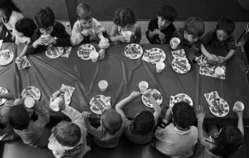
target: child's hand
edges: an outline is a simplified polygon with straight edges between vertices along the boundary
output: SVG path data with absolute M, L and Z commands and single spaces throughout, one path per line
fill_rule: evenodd
M 221 64 L 225 62 L 225 58 L 221 56 L 216 57 L 218 58 L 218 63 Z
M 215 55 L 211 55 L 207 57 L 208 61 L 208 63 L 212 64 L 216 64 L 218 61 L 218 57 Z
M 23 104 L 23 99 L 19 98 L 17 98 L 16 100 L 15 98 L 13 105 L 16 106 Z
M 35 48 L 36 48 L 41 45 L 45 45 L 46 43 L 46 39 L 44 39 L 41 35 L 37 40 L 33 42 L 32 46 Z
M 135 98 L 141 94 L 139 91 L 134 91 L 132 92 L 131 92 L 130 96 L 131 98 Z
M 93 34 L 93 32 L 89 29 L 84 29 L 81 33 L 83 34 L 81 35 L 88 36 L 89 36 Z
M 204 109 L 201 105 L 197 105 L 196 108 L 196 116 L 199 122 L 203 122 L 205 117 L 205 113 Z
M 104 59 L 105 55 L 105 50 L 104 49 L 100 49 L 98 53 L 99 53 L 99 56 L 100 60 Z

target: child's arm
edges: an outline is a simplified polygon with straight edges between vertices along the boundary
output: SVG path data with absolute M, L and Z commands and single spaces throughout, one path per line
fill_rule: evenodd
M 243 111 L 238 111 L 236 112 L 238 119 L 237 128 L 238 126 L 238 128 L 242 134 L 243 135 L 244 135 L 244 131 L 243 118 Z
M 125 42 L 125 38 L 122 36 L 118 34 L 118 26 L 114 24 L 112 27 L 110 34 L 110 40 L 113 42 L 117 42 L 122 41 L 120 42 Z
M 9 93 L 5 94 L 0 94 L 0 98 L 4 98 L 8 100 L 14 100 L 15 98 L 15 96 L 13 94 Z
M 230 49 L 228 53 L 225 57 L 219 57 L 220 61 L 218 62 L 223 63 L 227 61 L 231 58 L 232 58 L 233 54 L 234 56 L 235 50 L 234 49 Z
M 84 39 L 83 35 L 81 33 L 80 25 L 78 21 L 76 21 L 73 27 L 71 37 L 71 44 L 73 45 L 77 45 L 81 43 Z
M 123 110 L 123 107 L 128 103 L 134 99 L 141 94 L 139 93 L 141 92 L 135 91 L 133 91 L 130 95 L 122 100 L 118 103 L 116 104 L 115 108 L 117 112 L 121 115 L 121 117 L 126 119 L 126 116 Z
M 135 29 L 133 39 L 132 37 L 131 42 L 138 43 L 140 43 L 142 35 L 141 31 L 141 27 L 137 25 L 135 25 Z
M 204 56 L 206 56 L 209 61 L 211 61 L 216 62 L 217 60 L 218 59 L 214 56 L 216 55 L 214 55 L 209 52 L 208 51 L 202 43 L 201 46 L 201 51 Z
M 42 127 L 47 126 L 45 125 L 49 122 L 50 118 L 50 115 L 48 107 L 43 103 L 39 102 L 37 104 L 36 102 L 35 111 L 36 112 L 38 116 L 38 120 L 35 122 L 37 122 L 41 125 L 39 126 L 44 126 Z
M 73 122 L 82 117 L 82 115 L 79 111 L 74 108 L 70 106 L 65 106 L 64 108 L 60 107 L 62 113 L 68 116 L 71 120 Z
M 156 100 L 152 97 L 150 97 L 151 102 L 153 106 L 154 111 L 153 116 L 154 116 L 155 124 L 157 124 L 158 119 L 161 113 L 161 107 L 157 104 Z

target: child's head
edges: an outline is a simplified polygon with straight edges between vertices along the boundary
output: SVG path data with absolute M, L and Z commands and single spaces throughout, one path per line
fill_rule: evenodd
M 80 20 L 81 27 L 86 28 L 90 28 L 92 25 L 92 19 L 91 12 L 92 14 L 91 8 L 88 4 L 84 3 L 80 3 L 76 8 L 76 12 L 79 22 Z
M 155 122 L 153 114 L 149 111 L 144 111 L 140 113 L 135 117 L 135 119 L 133 121 L 133 127 L 132 129 L 134 133 L 142 135 L 147 134 L 153 131 L 153 130 L 155 126 Z
M 34 18 L 38 28 L 42 35 L 47 35 L 52 33 L 54 25 L 55 25 L 55 16 L 53 11 L 48 7 L 47 7 L 43 9 L 42 9 L 36 14 Z
M 18 106 L 14 106 L 9 109 L 8 116 L 8 118 L 9 124 L 14 128 L 12 129 L 21 130 L 27 129 L 28 125 L 29 125 L 30 119 L 28 111 L 25 109 L 24 105 L 16 105 Z
M 68 147 L 72 147 L 76 146 L 79 142 L 81 138 L 81 132 L 80 127 L 79 127 L 75 124 L 71 122 L 63 121 L 62 121 L 55 126 L 52 131 L 52 135 L 53 135 L 55 139 L 60 145 Z
M 165 28 L 173 22 L 174 22 L 177 16 L 177 12 L 174 7 L 166 5 L 162 6 L 158 12 L 158 27 L 161 29 Z
M 216 26 L 216 35 L 218 40 L 221 41 L 225 41 L 233 32 L 235 28 L 235 26 L 234 21 L 228 18 L 223 18 L 225 17 L 221 18 L 218 22 Z
M 22 37 L 26 37 L 31 38 L 36 28 L 36 26 L 33 20 L 29 18 L 25 18 L 18 20 L 15 25 L 16 35 L 21 38 Z
M 119 9 L 115 11 L 114 18 L 113 17 L 114 24 L 115 24 L 123 28 L 128 28 L 136 23 L 136 21 L 134 13 L 131 9 L 127 8 L 123 9 Z
M 194 110 L 188 103 L 184 102 L 180 102 L 175 104 L 174 105 L 172 109 L 172 118 L 174 125 L 182 129 L 189 129 L 191 125 L 195 125 L 197 120 L 196 119 Z
M 8 22 L 10 17 L 12 13 L 12 11 L 22 12 L 20 10 L 15 4 L 12 0 L 1 0 L 0 3 L 0 18 L 4 18 L 2 19 L 6 22 Z
M 109 109 L 105 111 L 104 112 L 101 116 L 101 121 L 102 125 L 106 130 L 108 132 L 111 134 L 114 134 L 121 128 L 122 124 L 122 119 L 119 113 L 118 114 L 115 110 L 111 109 Z
M 223 157 L 227 157 L 232 153 L 236 151 L 242 145 L 243 141 L 243 136 L 239 129 L 237 127 L 231 126 L 226 126 L 222 128 L 219 134 L 219 135 L 214 138 L 215 147 L 213 149 L 209 150 L 216 155 Z
M 189 43 L 193 43 L 198 41 L 204 33 L 205 29 L 205 27 L 204 23 L 202 19 L 197 17 L 190 17 L 192 18 L 188 18 L 185 22 L 184 27 L 184 37 Z

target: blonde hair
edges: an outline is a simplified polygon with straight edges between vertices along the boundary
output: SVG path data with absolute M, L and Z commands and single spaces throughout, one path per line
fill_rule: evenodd
M 79 3 L 77 7 L 76 8 L 76 13 L 79 19 L 90 19 L 91 17 L 91 8 L 88 4 L 84 3 Z

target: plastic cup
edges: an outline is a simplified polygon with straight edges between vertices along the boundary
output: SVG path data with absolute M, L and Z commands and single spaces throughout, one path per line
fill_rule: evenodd
M 54 111 L 59 111 L 60 107 L 59 109 L 59 106 L 63 100 L 63 98 L 62 97 L 58 97 L 53 100 L 52 101 L 50 104 L 50 108 Z
M 165 67 L 165 63 L 163 62 L 160 62 L 156 63 L 156 72 L 159 73 L 163 71 Z
M 237 100 L 234 104 L 233 109 L 233 111 L 243 111 L 245 107 L 243 103 L 244 102 L 238 101 Z
M 149 85 L 147 81 L 140 81 L 138 85 L 140 92 L 142 93 L 146 92 L 147 88 L 148 90 Z
M 35 103 L 35 100 L 31 97 L 27 96 L 26 98 L 25 96 L 24 103 L 25 107 L 30 108 L 34 107 Z
M 104 90 L 105 92 L 108 87 L 108 82 L 106 80 L 102 80 L 98 82 L 98 86 L 101 92 L 102 91 L 103 92 Z
M 218 68 L 215 68 L 215 73 L 218 75 L 223 75 L 224 74 L 224 70 L 220 67 L 216 67 Z
M 91 58 L 92 62 L 97 62 L 99 56 L 98 52 L 94 51 L 92 51 L 89 56 Z
M 176 49 L 179 45 L 181 42 L 179 38 L 175 37 L 173 37 L 170 41 L 170 45 L 172 49 Z

